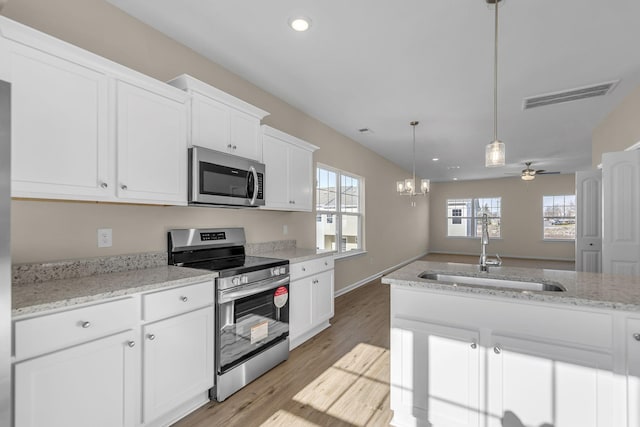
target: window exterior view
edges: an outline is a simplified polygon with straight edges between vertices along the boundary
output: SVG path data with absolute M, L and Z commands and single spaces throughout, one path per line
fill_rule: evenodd
M 318 166 L 316 176 L 316 249 L 332 250 L 341 253 L 362 250 L 363 218 L 363 200 L 364 196 L 363 185 L 363 178 L 343 171 L 325 166 Z
M 492 238 L 501 238 L 500 224 L 501 216 L 501 197 L 495 197 L 493 198 L 481 198 L 447 199 L 447 237 L 480 237 L 482 228 L 482 216 L 486 213 L 489 220 L 489 236 Z
M 554 196 L 543 196 L 543 204 L 544 240 L 575 240 L 576 230 L 576 195 L 558 195 Z

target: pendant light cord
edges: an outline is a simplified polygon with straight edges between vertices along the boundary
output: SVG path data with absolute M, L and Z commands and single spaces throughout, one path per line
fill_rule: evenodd
M 495 32 L 494 55 L 494 141 L 498 140 L 497 132 L 498 120 L 498 79 L 498 9 L 500 0 L 495 0 L 494 7 L 495 5 Z

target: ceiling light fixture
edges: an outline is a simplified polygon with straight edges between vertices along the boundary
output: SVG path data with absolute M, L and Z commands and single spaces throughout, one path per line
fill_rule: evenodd
M 412 196 L 421 195 L 425 195 L 429 192 L 430 186 L 430 180 L 426 179 L 421 179 L 420 184 L 420 191 L 416 193 L 416 189 L 415 185 L 416 183 L 415 164 L 415 129 L 419 122 L 417 121 L 413 121 L 409 123 L 413 128 L 413 171 L 412 178 L 408 178 L 403 181 L 397 181 L 396 186 L 396 190 L 399 194 L 404 195 Z M 411 206 L 415 206 L 415 202 L 412 201 Z
M 498 15 L 499 3 L 503 0 L 485 0 L 488 5 L 494 4 L 495 10 L 495 29 L 494 52 L 494 138 L 493 142 L 487 145 L 485 151 L 485 167 L 497 167 L 505 165 L 505 144 L 498 140 L 498 65 Z
M 309 29 L 311 25 L 311 21 L 309 18 L 303 17 L 297 17 L 290 19 L 289 22 L 290 27 L 296 31 L 301 32 L 307 31 Z
M 439 161 L 439 158 L 432 158 L 432 161 L 436 162 Z

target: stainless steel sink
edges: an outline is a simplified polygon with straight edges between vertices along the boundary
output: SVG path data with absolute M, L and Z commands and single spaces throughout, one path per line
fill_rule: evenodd
M 418 277 L 454 286 L 483 287 L 497 288 L 524 291 L 540 291 L 565 292 L 566 290 L 563 286 L 558 283 L 545 283 L 516 280 L 482 277 L 477 277 L 454 274 L 423 272 Z

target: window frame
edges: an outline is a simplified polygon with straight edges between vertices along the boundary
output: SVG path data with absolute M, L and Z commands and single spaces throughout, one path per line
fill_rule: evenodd
M 489 236 L 493 240 L 503 240 L 502 219 L 502 196 L 482 196 L 480 197 L 455 197 L 446 199 L 445 209 L 446 211 L 445 217 L 447 222 L 446 227 L 446 238 L 453 239 L 480 239 L 481 235 L 477 235 L 477 225 L 476 221 L 481 219 L 483 217 L 477 215 L 476 208 L 476 201 L 482 199 L 498 199 L 500 208 L 499 211 L 501 215 L 490 217 L 491 218 L 497 218 L 501 224 L 499 226 L 500 236 L 498 237 Z M 462 224 L 462 220 L 472 221 L 472 228 L 474 232 L 472 236 L 467 235 L 461 236 L 449 235 L 449 220 L 458 219 Z M 456 201 L 454 200 L 465 201 L 470 201 L 471 207 L 471 215 L 466 215 L 454 216 L 452 208 L 452 215 L 449 215 L 449 205 L 450 201 Z
M 361 254 L 366 252 L 365 225 L 365 178 L 357 174 L 317 162 L 315 166 L 314 183 L 314 211 L 317 217 L 321 215 L 332 215 L 336 229 L 335 252 L 337 258 L 346 257 Z M 335 210 L 318 210 L 318 174 L 319 168 L 336 174 L 336 199 Z M 342 212 L 342 177 L 344 176 L 358 180 L 358 212 Z M 342 249 L 343 236 L 342 230 L 343 220 L 343 215 L 358 217 L 357 238 L 359 241 L 359 249 L 345 250 Z M 318 247 L 318 243 L 316 239 L 316 249 L 325 250 Z
M 542 214 L 541 218 L 542 222 L 542 242 L 566 242 L 573 243 L 576 241 L 577 225 L 577 194 L 555 194 L 551 195 L 542 195 Z M 565 198 L 571 195 L 574 199 L 574 210 L 575 208 L 574 216 L 549 216 L 545 215 L 545 198 L 552 197 L 554 198 L 559 197 L 563 197 Z M 566 239 L 555 237 L 545 237 L 545 218 L 564 219 L 573 219 L 574 237 Z M 566 210 L 569 205 L 563 204 L 563 210 Z M 554 206 L 556 206 L 554 201 Z

